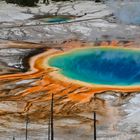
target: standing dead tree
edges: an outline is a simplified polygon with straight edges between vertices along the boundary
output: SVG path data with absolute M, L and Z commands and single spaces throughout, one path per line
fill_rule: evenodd
M 93 115 L 94 119 L 93 117 L 94 123 L 94 140 L 96 140 L 96 112 L 94 110 Z
M 29 122 L 28 113 L 26 116 L 26 129 L 25 136 L 25 140 L 28 140 L 28 126 Z
M 54 119 L 54 109 L 53 111 L 54 103 L 54 98 L 52 97 L 54 97 L 53 93 L 51 97 L 50 110 L 49 120 L 48 127 L 48 140 L 54 140 L 54 121 L 53 123 Z
M 54 140 L 54 125 L 53 121 L 54 117 L 53 114 L 54 113 L 53 109 L 54 101 L 53 97 L 54 97 L 52 93 L 51 106 L 51 119 L 50 117 L 51 121 L 50 119 L 51 127 L 51 140 Z

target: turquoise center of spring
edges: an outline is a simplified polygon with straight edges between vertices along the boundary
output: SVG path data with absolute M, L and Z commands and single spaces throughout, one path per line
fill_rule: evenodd
M 94 84 L 105 85 L 126 86 L 135 85 L 139 85 L 140 83 L 140 52 L 139 50 L 129 49 L 119 48 L 97 47 L 95 48 L 91 48 L 74 50 L 74 51 L 60 55 L 51 57 L 48 61 L 49 65 L 53 67 L 55 67 L 59 69 L 61 74 L 71 79 Z

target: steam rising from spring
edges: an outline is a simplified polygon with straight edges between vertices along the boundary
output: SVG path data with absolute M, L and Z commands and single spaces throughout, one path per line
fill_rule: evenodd
M 118 20 L 123 23 L 128 24 L 140 25 L 140 1 L 138 0 L 109 0 L 107 3 L 111 9 Z

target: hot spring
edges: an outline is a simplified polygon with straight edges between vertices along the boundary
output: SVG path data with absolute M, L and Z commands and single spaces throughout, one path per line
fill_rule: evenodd
M 69 15 L 37 15 L 32 19 L 36 19 L 39 20 L 43 22 L 50 23 L 56 23 L 67 22 L 76 18 L 75 16 Z
M 48 60 L 48 64 L 52 67 L 58 68 L 60 73 L 65 76 L 71 79 L 89 83 L 93 84 L 104 85 L 124 86 L 139 85 L 140 83 L 140 50 L 124 48 L 94 47 L 95 48 L 76 49 L 70 52 L 59 55 L 54 56 L 52 57 Z
M 49 23 L 64 22 L 68 22 L 66 21 L 70 20 L 70 18 L 58 17 L 54 17 L 52 18 L 48 18 L 44 19 L 46 18 L 42 19 L 42 21 L 45 21 Z

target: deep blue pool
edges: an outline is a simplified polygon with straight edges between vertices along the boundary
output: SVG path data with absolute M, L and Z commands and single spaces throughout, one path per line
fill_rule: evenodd
M 111 85 L 125 86 L 132 85 L 136 85 L 140 84 L 140 51 L 138 50 L 131 49 L 115 48 L 88 48 L 86 49 L 81 49 L 77 50 L 57 56 L 50 58 L 48 62 L 50 66 L 55 67 L 60 69 L 60 73 L 72 79 L 79 80 L 85 82 L 96 84 Z

